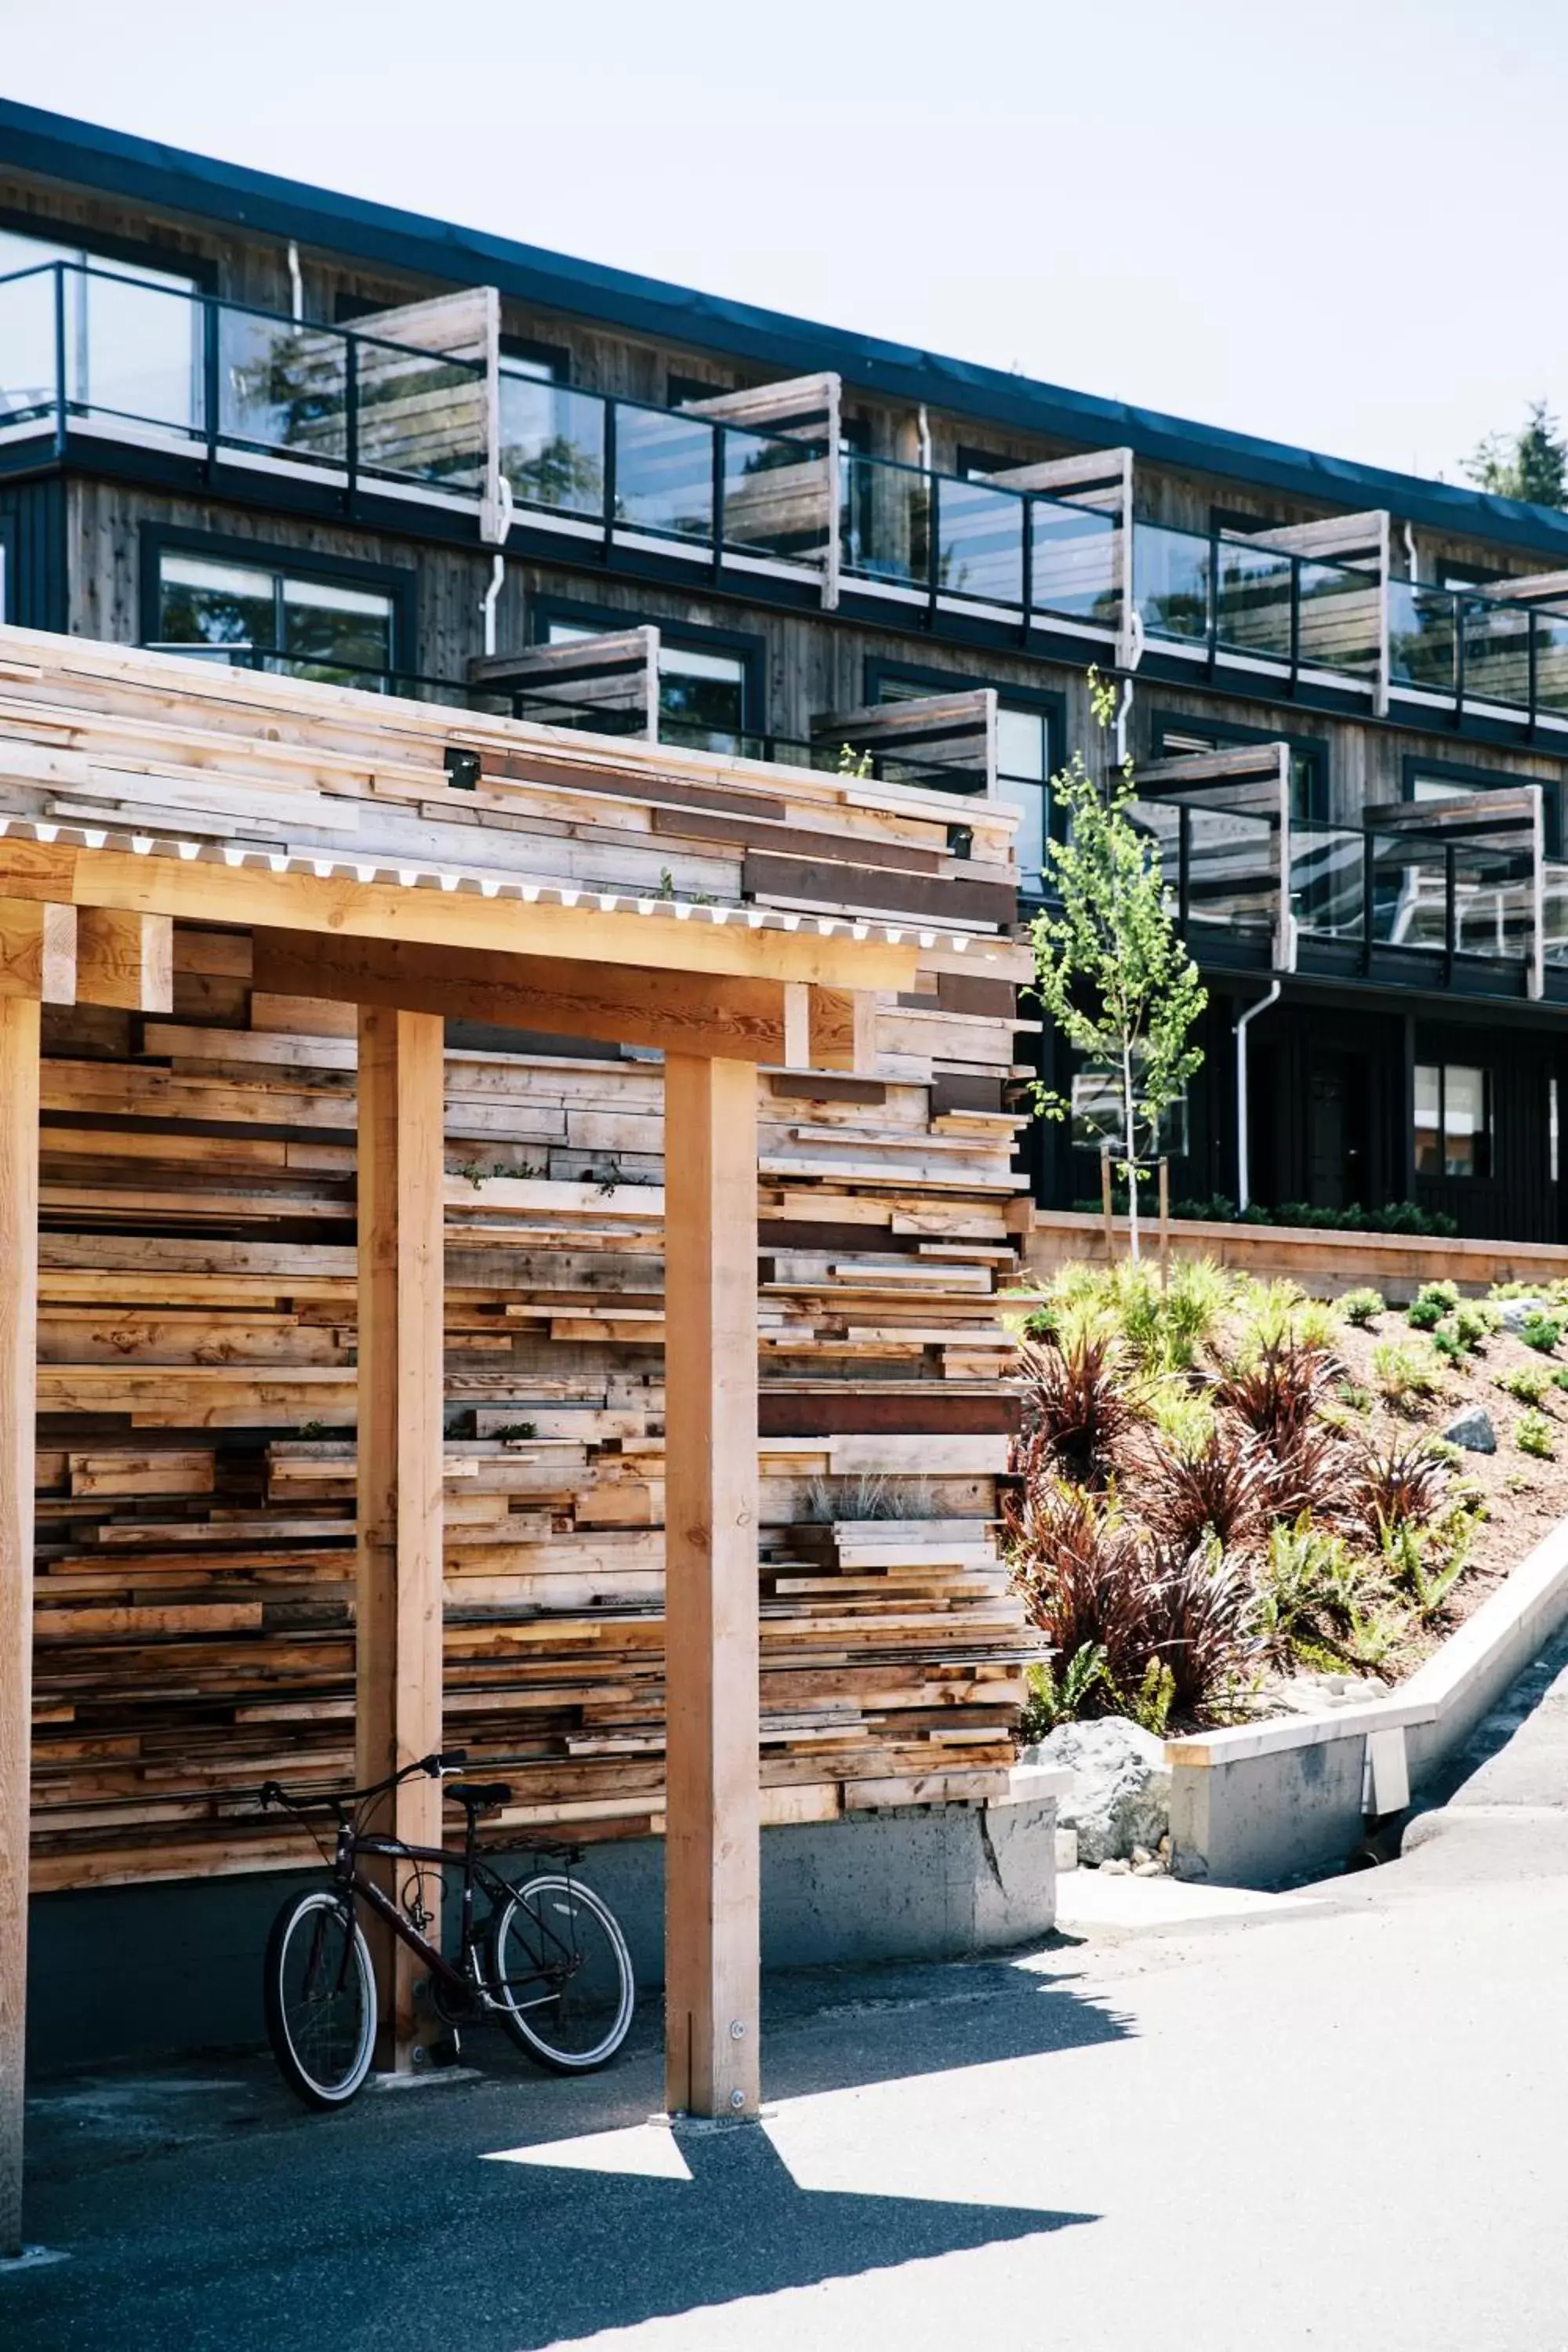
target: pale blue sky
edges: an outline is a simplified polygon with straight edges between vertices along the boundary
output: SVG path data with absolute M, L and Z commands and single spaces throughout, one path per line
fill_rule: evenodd
M 1478 436 L 1541 395 L 1568 412 L 1568 309 L 1562 282 L 1568 206 L 1560 164 L 1568 106 L 1568 0 L 1133 0 L 870 6 L 816 0 L 587 0 L 546 8 L 531 0 L 268 0 L 264 7 L 196 11 L 185 0 L 70 0 L 69 6 L 6 12 L 0 85 L 6 96 L 556 248 L 1178 414 L 1451 479 Z

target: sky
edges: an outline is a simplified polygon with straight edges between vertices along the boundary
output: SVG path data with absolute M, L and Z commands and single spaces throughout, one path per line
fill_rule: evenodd
M 1559 274 L 1568 209 L 1559 165 L 1568 100 L 1568 0 L 969 0 L 967 6 L 685 0 L 269 0 L 264 10 L 192 11 L 187 0 L 73 0 L 58 13 L 10 5 L 0 54 L 5 96 L 274 172 L 820 320 L 1331 454 L 1456 480 L 1482 434 L 1517 425 L 1533 398 L 1568 415 L 1568 308 Z

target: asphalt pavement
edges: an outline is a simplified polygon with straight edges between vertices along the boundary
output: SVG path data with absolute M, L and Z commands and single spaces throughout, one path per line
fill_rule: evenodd
M 697 2132 L 649 2122 L 659 2098 L 658 2018 L 648 2009 L 614 2070 L 580 2084 L 535 2076 L 500 2042 L 471 2040 L 475 2076 L 366 2095 L 344 2116 L 307 2116 L 256 2056 L 46 2084 L 35 2096 L 28 2235 L 57 2258 L 0 2276 L 0 2345 L 18 2352 L 525 2352 L 558 2344 L 639 2352 L 917 2352 L 1058 2343 L 1089 2352 L 1180 2342 L 1218 2352 L 1568 2352 L 1568 1650 L 1548 1659 L 1476 1744 L 1447 1808 L 1415 1828 L 1405 1860 L 1279 1897 L 1081 1875 L 1063 1881 L 1063 1931 L 1040 1951 L 969 1965 L 827 1971 L 774 1980 L 764 2021 L 765 2124 Z

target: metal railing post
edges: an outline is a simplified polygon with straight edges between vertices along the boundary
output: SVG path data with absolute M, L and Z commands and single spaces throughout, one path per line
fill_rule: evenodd
M 66 452 L 68 424 L 66 377 L 67 370 L 67 351 L 65 320 L 65 264 L 57 262 L 53 267 L 55 302 L 54 334 L 55 358 L 55 439 L 57 458 L 63 460 Z
M 1178 925 L 1184 938 L 1188 928 L 1190 907 L 1192 811 L 1186 804 L 1181 804 L 1178 813 Z
M 940 478 L 932 470 L 921 476 L 926 486 L 928 544 L 928 625 L 934 629 L 940 588 Z
M 1362 923 L 1363 937 L 1361 963 L 1363 977 L 1371 973 L 1374 925 L 1376 835 L 1363 826 L 1363 831 Z
M 1300 654 L 1300 557 L 1292 551 L 1289 556 L 1289 691 L 1293 698 L 1298 691 Z
M 1451 842 L 1444 845 L 1444 896 L 1445 983 L 1451 983 L 1457 948 L 1457 862 L 1455 846 Z
M 211 296 L 201 297 L 203 320 L 203 401 L 207 479 L 210 488 L 216 470 L 220 426 L 220 356 L 218 304 Z
M 344 383 L 345 415 L 346 508 L 351 514 L 354 511 L 357 492 L 360 453 L 359 437 L 359 380 L 357 339 L 350 333 L 345 339 Z
M 612 557 L 617 495 L 617 466 L 616 404 L 611 397 L 605 400 L 605 475 L 602 552 L 604 561 L 607 565 Z
M 1450 592 L 1453 634 L 1454 722 L 1456 728 L 1462 728 L 1466 681 L 1466 656 L 1463 602 L 1458 592 Z
M 1021 560 L 1022 615 L 1021 620 L 1021 643 L 1027 647 L 1032 622 L 1034 579 L 1034 544 L 1036 501 L 1032 495 L 1026 493 L 1020 500 L 1022 537 Z
M 713 577 L 716 585 L 721 581 L 723 566 L 725 522 L 725 428 L 721 422 L 710 426 L 711 436 L 710 464 L 711 504 L 710 520 Z

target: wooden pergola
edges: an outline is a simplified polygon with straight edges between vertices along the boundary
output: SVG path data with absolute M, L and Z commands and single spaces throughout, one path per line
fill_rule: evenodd
M 864 1067 L 876 992 L 909 989 L 934 935 L 896 924 L 705 906 L 535 879 L 546 838 L 482 825 L 484 858 L 460 869 L 422 858 L 413 823 L 406 865 L 346 839 L 342 852 L 247 849 L 193 818 L 185 830 L 129 831 L 121 815 L 104 824 L 0 818 L 0 2253 L 19 2242 L 27 1853 L 41 1006 L 53 1001 L 166 1010 L 175 918 L 254 928 L 258 983 L 358 1006 L 357 1769 L 369 1781 L 442 1744 L 443 1021 L 449 1017 L 662 1049 L 667 1117 L 667 2102 L 671 2112 L 752 2117 L 759 2107 L 759 1949 L 756 1066 L 761 1063 Z M 202 795 L 214 812 L 244 805 L 278 740 L 257 722 L 205 745 Z M 426 1843 L 439 1837 L 439 1786 L 418 1779 L 397 1793 L 395 1832 Z M 415 2038 L 412 1978 L 401 1948 L 386 1958 L 395 2063 L 407 2063 Z M 474 731 L 424 708 L 411 716 L 431 745 Z M 78 750 L 97 723 L 84 706 Z

